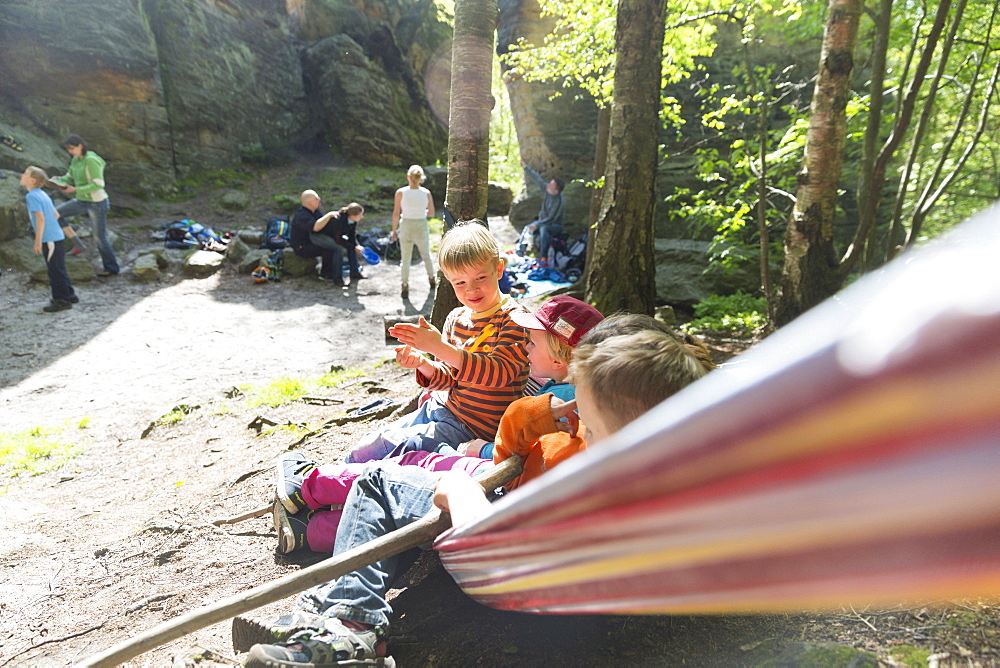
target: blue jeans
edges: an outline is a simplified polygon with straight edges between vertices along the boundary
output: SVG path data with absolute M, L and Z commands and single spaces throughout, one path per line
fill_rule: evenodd
M 546 257 L 550 246 L 553 240 L 563 234 L 564 230 L 563 226 L 555 223 L 550 223 L 539 228 L 539 245 L 537 250 L 539 258 Z
M 86 213 L 89 217 L 93 234 L 97 242 L 98 249 L 102 260 L 104 271 L 114 274 L 120 273 L 120 269 L 113 250 L 107 236 L 107 213 L 110 208 L 110 200 L 106 199 L 100 202 L 92 202 L 82 201 L 75 198 L 58 206 L 57 211 L 62 219 L 78 216 Z M 65 226 L 67 221 L 62 220 L 60 225 Z
M 346 249 L 335 241 L 332 236 L 323 232 L 328 228 L 325 228 L 319 232 L 314 232 L 310 233 L 310 242 L 314 245 L 334 252 L 334 260 L 335 274 L 342 277 L 342 268 L 343 254 L 346 253 L 351 277 L 355 277 L 361 274 L 358 255 L 355 249 Z
M 433 492 L 438 480 L 438 473 L 414 466 L 400 466 L 390 461 L 369 465 L 357 479 L 347 497 L 338 529 L 333 555 L 340 554 L 421 519 L 433 506 Z M 300 599 L 301 606 L 318 614 L 373 625 L 387 625 L 392 610 L 385 597 L 395 578 L 411 565 L 420 550 L 413 550 L 390 556 L 337 579 L 312 588 L 303 593 Z
M 417 410 L 396 420 L 379 431 L 367 433 L 345 458 L 345 463 L 358 463 L 384 459 L 388 457 L 400 455 L 410 451 L 426 451 L 433 452 L 442 442 L 455 445 L 474 439 L 475 435 L 448 409 L 431 397 Z

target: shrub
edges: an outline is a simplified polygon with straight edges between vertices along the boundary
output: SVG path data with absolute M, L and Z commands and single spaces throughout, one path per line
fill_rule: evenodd
M 702 301 L 694 307 L 695 319 L 681 327 L 685 332 L 718 331 L 741 337 L 749 337 L 758 329 L 765 325 L 767 320 L 767 309 L 766 300 L 762 297 L 756 297 L 740 292 L 727 296 L 714 295 Z

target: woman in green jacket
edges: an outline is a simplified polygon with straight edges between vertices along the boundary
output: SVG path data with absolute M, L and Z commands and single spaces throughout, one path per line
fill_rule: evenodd
M 107 215 L 110 205 L 108 195 L 105 189 L 104 172 L 105 161 L 97 154 L 89 150 L 85 141 L 79 135 L 71 134 L 61 144 L 72 157 L 68 173 L 56 181 L 65 184 L 61 192 L 76 196 L 56 208 L 64 224 L 66 218 L 84 214 L 88 215 L 103 264 L 103 270 L 98 272 L 98 276 L 109 276 L 118 274 L 120 269 L 106 233 Z

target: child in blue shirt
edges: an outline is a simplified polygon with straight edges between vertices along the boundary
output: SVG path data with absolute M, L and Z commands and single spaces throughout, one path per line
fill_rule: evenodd
M 56 312 L 72 308 L 72 304 L 79 301 L 71 284 L 66 268 L 64 252 L 64 234 L 59 224 L 59 217 L 50 196 L 40 188 L 48 179 L 46 172 L 39 167 L 29 166 L 20 177 L 20 184 L 27 189 L 26 203 L 31 225 L 35 233 L 33 249 L 35 254 L 42 254 L 46 264 L 52 297 L 50 304 L 42 308 L 46 312 Z

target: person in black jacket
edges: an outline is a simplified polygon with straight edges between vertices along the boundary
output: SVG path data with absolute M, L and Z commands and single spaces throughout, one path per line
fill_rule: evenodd
M 342 247 L 346 253 L 350 271 L 351 280 L 358 280 L 366 278 L 361 271 L 359 263 L 359 258 L 364 248 L 357 243 L 356 234 L 357 223 L 363 217 L 364 209 L 360 204 L 353 202 L 333 214 L 329 224 L 318 233 L 322 235 L 329 235 L 335 243 Z
M 329 231 L 325 234 L 321 233 L 328 227 L 331 220 L 338 212 L 323 213 L 320 208 L 321 199 L 314 190 L 304 190 L 301 195 L 302 206 L 296 211 L 291 220 L 290 229 L 291 246 L 296 255 L 306 258 L 321 257 L 320 278 L 332 281 L 334 285 L 343 286 L 342 269 L 342 245 L 337 243 Z

